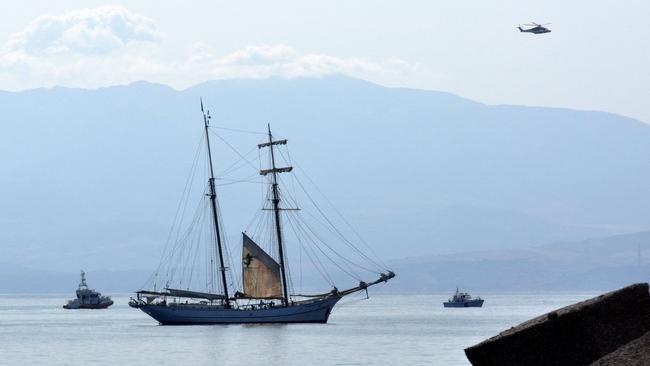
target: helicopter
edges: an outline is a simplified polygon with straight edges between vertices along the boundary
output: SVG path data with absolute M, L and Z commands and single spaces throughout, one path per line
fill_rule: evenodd
M 517 28 L 521 31 L 519 32 L 526 32 L 535 34 L 539 34 L 548 33 L 552 31 L 545 27 L 546 25 L 550 25 L 551 23 L 542 24 L 538 24 L 534 22 L 531 22 L 531 24 L 525 24 L 523 25 L 531 27 L 533 28 L 523 29 L 520 24 Z

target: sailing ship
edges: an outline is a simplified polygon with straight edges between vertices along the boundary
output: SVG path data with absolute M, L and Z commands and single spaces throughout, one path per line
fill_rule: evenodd
M 63 307 L 65 309 L 104 309 L 112 305 L 113 302 L 109 296 L 102 296 L 101 293 L 89 288 L 86 282 L 85 273 L 82 269 L 81 274 L 81 279 L 76 292 L 77 298 L 68 301 Z
M 210 235 L 218 265 L 215 271 L 207 271 L 212 284 L 217 283 L 218 291 L 199 291 L 190 287 L 176 288 L 166 284 L 161 290 L 153 289 L 136 291 L 136 297 L 129 300 L 129 305 L 144 312 L 163 325 L 221 324 L 240 323 L 326 323 L 334 307 L 343 297 L 363 291 L 374 285 L 387 282 L 395 276 L 394 272 L 383 269 L 376 271 L 377 279 L 367 282 L 360 280 L 356 286 L 341 290 L 335 286 L 329 291 L 313 295 L 291 294 L 290 285 L 281 213 L 298 209 L 281 206 L 280 174 L 292 172 L 293 166 L 276 166 L 277 150 L 281 145 L 287 145 L 287 139 L 274 139 L 269 125 L 264 141 L 257 145 L 257 151 L 266 150 L 271 167 L 259 170 L 259 175 L 267 179 L 268 188 L 266 202 L 271 204 L 262 209 L 273 217 L 269 229 L 274 250 L 272 254 L 267 251 L 245 232 L 242 236 L 241 276 L 243 281 L 241 291 L 231 291 L 227 278 L 228 267 L 226 263 L 227 247 L 224 238 L 220 210 L 218 204 L 210 137 L 210 113 L 205 111 L 201 102 L 209 178 L 205 196 L 209 199 Z

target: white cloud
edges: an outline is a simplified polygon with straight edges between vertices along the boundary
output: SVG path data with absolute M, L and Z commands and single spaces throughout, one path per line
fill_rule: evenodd
M 271 46 L 265 45 L 263 46 L 249 46 L 243 49 L 234 52 L 219 60 L 219 63 L 226 65 L 265 65 L 282 62 L 286 62 L 294 59 L 297 55 L 296 51 L 289 47 L 284 45 L 279 45 Z
M 343 58 L 320 54 L 302 54 L 287 45 L 270 45 L 250 46 L 233 52 L 222 57 L 218 57 L 215 50 L 203 44 L 194 46 L 185 67 L 192 70 L 203 70 L 209 77 L 216 78 L 236 77 L 251 78 L 284 77 L 288 78 L 303 77 L 321 77 L 336 74 L 343 74 L 351 76 L 367 78 L 389 77 L 406 73 L 416 72 L 417 67 L 402 60 L 393 59 L 375 62 L 357 58 Z
M 314 53 L 302 53 L 284 44 L 249 46 L 225 54 L 204 43 L 195 43 L 186 54 L 173 59 L 164 58 L 164 38 L 151 19 L 139 14 L 133 13 L 122 7 L 101 7 L 71 12 L 59 16 L 45 15 L 34 20 L 23 30 L 12 35 L 0 50 L 0 89 L 21 89 L 57 85 L 83 87 L 96 87 L 145 80 L 165 83 L 181 88 L 206 80 L 219 78 L 318 77 L 335 74 L 342 74 L 377 81 L 392 80 L 417 71 L 417 67 L 401 60 L 371 61 L 359 58 L 344 58 Z
M 128 82 L 134 79 L 147 79 L 168 71 L 169 66 L 154 56 L 164 36 L 156 28 L 153 20 L 118 6 L 103 6 L 98 8 L 75 11 L 60 15 L 43 15 L 30 22 L 25 29 L 13 34 L 0 50 L 0 89 L 19 89 L 58 85 L 92 87 Z
M 134 42 L 152 42 L 160 40 L 162 35 L 156 29 L 152 20 L 139 14 L 135 14 L 121 7 L 105 6 L 97 8 L 74 11 L 60 16 L 50 15 L 40 16 L 29 24 L 25 29 L 12 35 L 6 46 L 9 52 L 23 52 L 29 55 L 45 55 L 71 53 L 90 54 L 106 54 L 124 47 Z

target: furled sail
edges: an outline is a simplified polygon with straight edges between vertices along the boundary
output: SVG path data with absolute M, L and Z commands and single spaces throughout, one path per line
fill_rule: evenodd
M 225 298 L 225 296 L 221 294 L 217 294 L 201 292 L 187 290 L 168 288 L 167 289 L 169 296 L 179 297 L 194 298 L 201 298 L 206 299 L 212 301 L 217 300 L 221 300 Z
M 243 234 L 242 270 L 243 278 L 243 288 L 245 297 L 258 298 L 282 298 L 282 292 L 280 266 L 276 261 L 245 234 Z

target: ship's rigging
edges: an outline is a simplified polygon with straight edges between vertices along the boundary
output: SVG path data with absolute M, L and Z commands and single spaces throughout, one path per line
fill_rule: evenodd
M 279 306 L 290 306 L 301 299 L 334 296 L 341 297 L 388 280 L 394 276 L 366 243 L 290 155 L 287 140 L 272 136 L 270 124 L 265 132 L 243 130 L 210 125 L 211 117 L 201 102 L 204 124 L 204 132 L 196 149 L 192 163 L 159 266 L 142 288 L 148 288 L 137 293 L 150 299 L 158 297 L 179 299 L 184 298 L 201 299 L 210 303 L 219 302 L 225 309 L 236 308 L 243 302 L 275 303 Z M 259 186 L 264 198 L 256 214 L 249 222 L 242 234 L 242 254 L 239 261 L 234 258 L 221 210 L 222 194 L 217 189 L 229 187 L 250 187 Z M 213 147 L 210 140 L 216 138 L 221 148 L 227 148 L 236 159 L 222 170 L 213 161 Z M 228 139 L 221 136 L 222 132 L 256 137 L 257 141 L 250 150 L 242 154 Z M 331 286 L 331 291 L 314 294 L 313 278 L 306 287 L 303 280 L 314 273 L 304 268 L 313 268 L 320 277 Z M 342 282 L 341 277 L 332 272 L 347 275 L 347 282 L 357 285 L 340 291 L 335 284 Z M 318 198 L 309 193 L 308 185 L 323 197 L 328 206 L 319 205 Z M 370 283 L 362 281 L 370 275 L 379 277 Z M 230 198 L 228 207 L 231 212 L 234 200 Z M 196 185 L 197 179 L 208 184 Z M 337 215 L 327 215 L 331 210 Z M 206 156 L 202 165 L 201 155 Z M 245 190 L 238 188 L 239 194 Z M 219 163 L 225 160 L 216 158 Z

